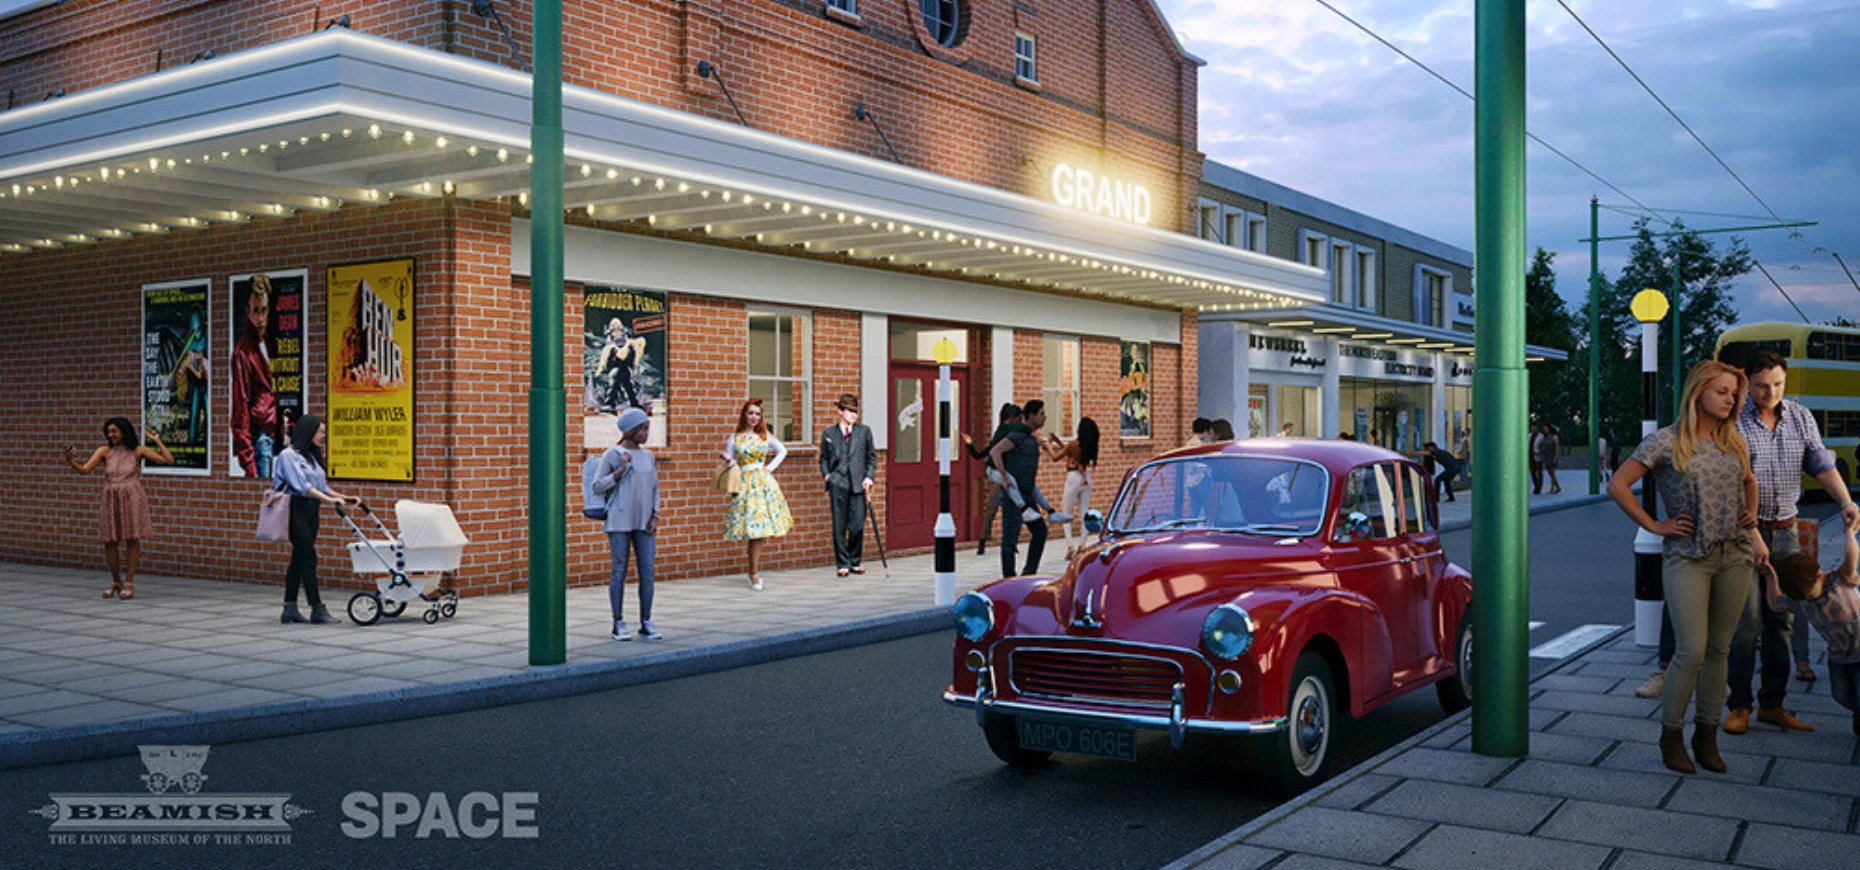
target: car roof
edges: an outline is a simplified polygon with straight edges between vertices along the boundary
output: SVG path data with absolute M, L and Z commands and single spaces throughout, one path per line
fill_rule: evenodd
M 1294 458 L 1314 461 L 1325 466 L 1334 474 L 1340 474 L 1367 462 L 1408 459 L 1399 453 L 1371 444 L 1340 439 L 1304 438 L 1260 438 L 1230 441 L 1184 447 L 1163 454 L 1159 459 L 1201 455 L 1225 455 Z

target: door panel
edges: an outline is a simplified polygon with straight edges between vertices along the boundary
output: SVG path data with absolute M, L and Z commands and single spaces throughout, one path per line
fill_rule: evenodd
M 1373 696 L 1416 677 L 1418 647 L 1415 640 L 1416 606 L 1414 584 L 1409 581 L 1409 537 L 1404 535 L 1400 470 L 1394 463 L 1375 463 L 1354 469 L 1346 481 L 1332 553 L 1340 584 L 1374 603 L 1381 625 L 1365 626 L 1364 641 L 1367 645 L 1386 635 L 1386 647 L 1367 647 L 1363 650 L 1368 688 Z M 1346 518 L 1360 514 L 1360 520 L 1352 525 Z
M 889 410 L 884 424 L 892 430 L 886 466 L 886 545 L 893 549 L 928 546 L 934 542 L 934 528 L 939 509 L 939 472 L 937 460 L 937 366 L 893 361 L 890 368 Z M 970 468 L 958 441 L 952 452 L 951 475 L 951 509 L 958 529 L 965 527 Z M 952 424 L 961 423 L 961 398 L 965 393 L 966 369 L 951 369 Z M 952 425 L 952 437 L 961 431 Z

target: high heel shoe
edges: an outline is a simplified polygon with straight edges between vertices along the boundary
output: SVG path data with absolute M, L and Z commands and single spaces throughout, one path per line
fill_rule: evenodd
M 103 592 L 101 596 L 104 599 L 109 599 L 116 598 L 122 590 L 123 586 L 121 582 L 113 582 L 112 586 Z
M 121 600 L 131 600 L 134 596 L 134 581 L 130 580 L 125 582 L 117 597 Z

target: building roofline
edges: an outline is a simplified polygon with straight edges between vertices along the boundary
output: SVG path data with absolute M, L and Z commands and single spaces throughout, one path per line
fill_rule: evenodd
M 1211 186 L 1265 201 L 1338 226 L 1378 238 L 1471 269 L 1474 263 L 1473 253 L 1457 247 L 1216 161 L 1204 160 L 1203 181 Z

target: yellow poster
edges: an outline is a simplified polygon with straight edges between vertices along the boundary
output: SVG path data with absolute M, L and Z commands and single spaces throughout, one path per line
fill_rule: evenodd
M 327 274 L 328 404 L 328 471 L 332 478 L 412 482 L 414 478 L 414 259 L 406 259 L 330 267 Z

